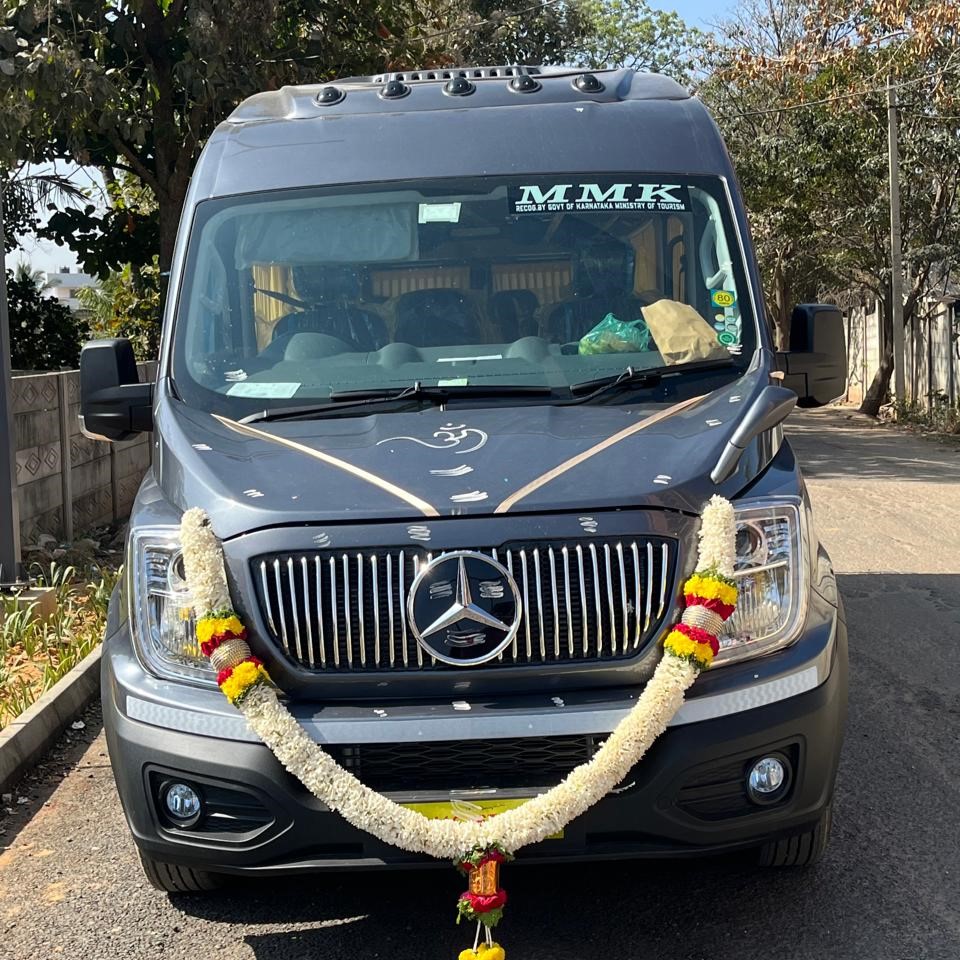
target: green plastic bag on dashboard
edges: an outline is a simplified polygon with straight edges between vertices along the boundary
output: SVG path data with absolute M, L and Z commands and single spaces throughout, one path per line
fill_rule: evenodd
M 651 335 L 646 322 L 642 319 L 626 322 L 620 320 L 612 313 L 608 313 L 597 325 L 580 339 L 578 351 L 579 355 L 591 355 L 612 353 L 645 351 L 651 349 Z

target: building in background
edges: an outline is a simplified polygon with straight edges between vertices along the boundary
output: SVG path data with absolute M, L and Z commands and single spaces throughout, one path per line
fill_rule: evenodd
M 96 277 L 64 267 L 60 271 L 53 273 L 47 273 L 44 288 L 45 294 L 53 297 L 72 310 L 77 311 L 83 309 L 77 297 L 78 290 L 85 288 L 95 288 L 99 286 L 99 281 Z

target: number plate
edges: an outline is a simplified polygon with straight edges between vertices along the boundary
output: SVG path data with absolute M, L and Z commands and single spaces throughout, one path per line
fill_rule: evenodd
M 418 803 L 404 803 L 402 806 L 420 813 L 430 819 L 479 820 L 522 806 L 529 798 L 501 798 L 499 799 L 477 799 L 473 800 L 459 799 Z M 563 839 L 563 830 L 553 835 L 548 839 Z

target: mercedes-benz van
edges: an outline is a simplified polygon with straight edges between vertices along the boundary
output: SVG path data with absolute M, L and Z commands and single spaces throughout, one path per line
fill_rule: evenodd
M 103 705 L 110 755 L 126 817 L 150 879 L 163 890 L 206 889 L 224 874 L 265 875 L 419 862 L 346 824 L 287 773 L 218 690 L 188 618 L 177 525 L 185 508 L 204 507 L 223 543 L 232 594 L 258 654 L 309 734 L 367 785 L 435 816 L 480 816 L 524 802 L 588 758 L 630 708 L 661 654 L 661 638 L 682 604 L 681 585 L 695 564 L 698 514 L 713 493 L 735 503 L 740 600 L 715 660 L 650 753 L 610 795 L 556 837 L 522 852 L 522 860 L 687 855 L 756 848 L 765 864 L 813 863 L 826 845 L 846 706 L 846 633 L 832 565 L 817 537 L 801 473 L 781 425 L 795 404 L 823 405 L 844 391 L 845 355 L 841 315 L 829 305 L 796 308 L 789 352 L 776 352 L 742 201 L 726 149 L 704 106 L 669 78 L 623 71 L 501 67 L 400 73 L 270 91 L 245 100 L 208 140 L 191 181 L 171 270 L 156 383 L 139 383 L 128 341 L 94 341 L 82 351 L 82 418 L 87 435 L 118 441 L 152 430 L 154 456 L 131 513 L 123 586 L 112 601 L 103 657 Z M 458 603 L 460 557 L 470 566 L 470 616 L 448 616 Z

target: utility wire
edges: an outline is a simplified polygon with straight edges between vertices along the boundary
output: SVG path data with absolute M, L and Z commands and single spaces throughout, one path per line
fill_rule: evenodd
M 763 115 L 786 112 L 813 106 L 857 98 L 862 98 L 887 91 L 887 85 L 876 88 L 854 91 L 825 98 L 798 102 L 781 106 L 730 114 L 718 114 L 716 119 L 735 119 Z M 897 90 L 931 79 L 954 76 L 946 69 L 908 80 L 901 81 L 893 85 Z

